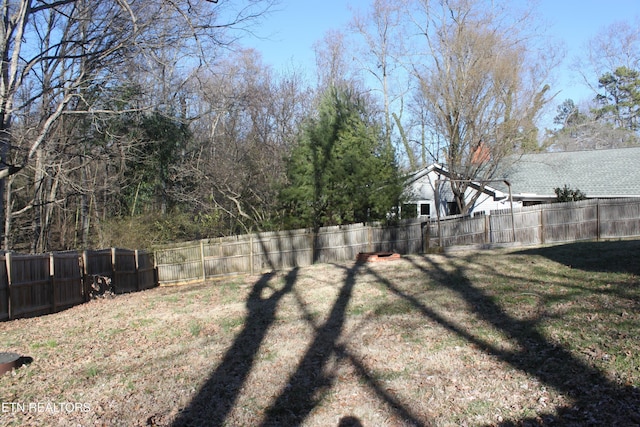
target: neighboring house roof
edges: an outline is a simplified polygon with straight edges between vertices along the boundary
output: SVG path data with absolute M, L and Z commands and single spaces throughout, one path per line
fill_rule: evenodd
M 515 199 L 517 194 L 522 199 L 535 195 L 550 198 L 555 198 L 555 188 L 561 188 L 566 185 L 572 189 L 578 189 L 590 198 L 621 197 L 640 197 L 640 147 L 585 151 L 561 152 L 551 152 L 523 155 L 510 164 L 498 177 L 508 180 L 511 184 Z M 503 189 L 503 185 L 496 185 L 498 189 Z
M 442 175 L 447 179 L 451 179 L 451 174 L 446 168 L 436 163 L 434 163 L 409 175 L 406 180 L 406 185 L 409 185 L 417 181 L 432 172 Z M 486 182 L 484 186 L 480 186 L 480 181 L 471 181 L 469 187 L 479 191 L 481 191 L 497 200 L 506 198 L 507 196 L 501 191 L 495 188 L 493 180 L 489 186 Z

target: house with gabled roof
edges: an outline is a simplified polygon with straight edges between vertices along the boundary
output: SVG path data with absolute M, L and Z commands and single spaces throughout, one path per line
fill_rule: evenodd
M 521 155 L 504 162 L 505 166 L 496 175 L 491 183 L 472 183 L 468 192 L 479 191 L 483 193 L 471 210 L 471 214 L 482 212 L 489 214 L 491 210 L 514 208 L 535 204 L 554 202 L 557 198 L 555 189 L 566 186 L 572 189 L 579 190 L 589 198 L 640 198 L 640 146 L 614 149 L 564 152 L 549 152 Z M 409 202 L 403 206 L 404 216 L 434 217 L 444 217 L 459 213 L 449 183 L 450 175 L 445 166 L 435 163 L 410 175 L 406 182 L 406 195 Z
M 450 185 L 451 175 L 446 168 L 436 163 L 425 168 L 410 174 L 405 181 L 405 197 L 407 201 L 401 208 L 401 217 L 406 218 L 410 217 L 430 218 L 443 217 L 460 214 Z M 490 185 L 471 182 L 466 194 L 470 198 L 473 192 L 482 192 L 473 207 L 471 213 L 477 213 L 483 211 L 487 213 L 492 210 L 510 208 L 510 201 L 508 191 L 504 192 Z

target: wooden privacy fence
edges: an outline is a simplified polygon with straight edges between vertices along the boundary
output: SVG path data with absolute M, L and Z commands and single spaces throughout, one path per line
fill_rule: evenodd
M 146 289 L 156 286 L 157 282 L 151 253 L 139 251 L 112 248 L 98 251 L 70 252 L 27 255 L 8 253 L 0 255 L 0 321 L 24 317 L 36 316 L 56 312 L 90 300 L 91 287 L 97 275 L 111 280 L 111 287 L 116 294 Z
M 439 221 L 434 219 L 426 222 L 416 220 L 405 222 L 397 226 L 365 225 L 360 224 L 322 228 L 316 235 L 309 229 L 278 232 L 258 233 L 188 242 L 163 247 L 155 251 L 155 257 L 158 280 L 160 284 L 195 281 L 236 274 L 252 274 L 266 269 L 273 270 L 309 265 L 315 262 L 329 263 L 355 260 L 358 253 L 392 251 L 402 254 L 419 253 L 430 249 L 453 246 L 517 242 L 518 245 L 529 245 L 640 236 L 640 199 L 605 199 L 531 206 L 513 211 L 507 210 L 492 211 L 490 215 L 482 215 L 471 217 L 452 217 Z
M 515 242 L 522 245 L 528 245 L 569 242 L 575 241 L 635 237 L 640 236 L 640 199 L 594 199 L 576 202 L 539 205 L 514 210 L 513 215 L 509 209 L 493 211 L 488 216 L 484 215 L 429 221 L 425 227 L 427 249 L 431 248 L 478 244 L 506 243 Z
M 252 274 L 266 269 L 273 270 L 309 265 L 315 262 L 329 263 L 356 259 L 357 254 L 361 252 L 371 252 L 394 251 L 402 254 L 415 253 L 422 251 L 423 242 L 420 221 L 415 220 L 391 227 L 379 225 L 367 226 L 359 224 L 321 228 L 317 234 L 308 229 L 277 232 L 268 232 L 187 242 L 163 247 L 154 252 L 159 283 L 169 283 L 195 281 L 236 274 Z

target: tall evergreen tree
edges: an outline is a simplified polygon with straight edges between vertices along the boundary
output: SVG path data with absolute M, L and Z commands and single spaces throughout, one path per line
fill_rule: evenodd
M 636 131 L 640 128 L 640 74 L 638 71 L 624 67 L 619 67 L 612 73 L 605 73 L 599 80 L 599 88 L 604 90 L 604 94 L 597 94 L 596 101 L 602 106 L 594 111 L 597 118 L 612 121 L 616 127 Z
M 398 203 L 402 189 L 401 180 L 393 149 L 385 139 L 380 125 L 374 123 L 369 115 L 363 100 L 348 89 L 332 87 L 326 91 L 321 100 L 317 117 L 309 118 L 302 130 L 298 144 L 293 150 L 289 161 L 287 174 L 290 185 L 282 191 L 281 196 L 288 209 L 290 226 L 312 227 L 315 231 L 323 226 L 381 220 Z

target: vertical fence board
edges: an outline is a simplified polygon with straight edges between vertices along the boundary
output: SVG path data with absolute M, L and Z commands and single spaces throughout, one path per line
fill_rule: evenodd
M 2 254 L 0 257 L 0 321 L 8 320 L 10 318 L 9 305 L 9 286 L 7 274 L 6 261 L 6 255 Z

